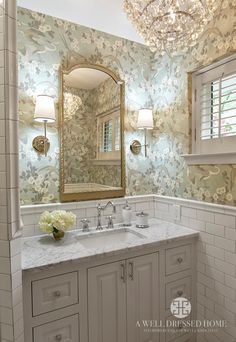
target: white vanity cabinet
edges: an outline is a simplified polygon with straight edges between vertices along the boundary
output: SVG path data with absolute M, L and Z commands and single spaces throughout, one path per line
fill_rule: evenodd
M 32 282 L 32 292 L 33 316 L 35 316 L 78 303 L 78 280 L 77 282 L 78 273 L 76 272 L 61 275 L 35 281 Z
M 89 342 L 125 342 L 127 337 L 127 341 L 132 342 L 151 341 L 155 342 L 159 341 L 158 334 L 153 334 L 149 332 L 145 332 L 142 326 L 137 326 L 144 320 L 154 320 L 159 318 L 159 297 L 158 260 L 158 253 L 155 253 L 101 266 L 88 269 L 88 313 L 89 335 Z
M 144 322 L 157 322 L 175 319 L 170 313 L 170 303 L 174 298 L 183 296 L 189 299 L 192 305 L 192 318 L 194 318 L 195 310 L 195 275 L 196 271 L 195 260 L 195 238 L 187 238 L 183 240 L 175 241 L 147 247 L 141 247 L 130 252 L 126 250 L 113 255 L 90 259 L 86 261 L 75 260 L 39 269 L 27 270 L 23 272 L 24 315 L 25 327 L 25 342 L 180 342 L 195 342 L 194 337 L 180 329 L 174 335 L 170 332 L 164 333 L 146 326 Z
M 117 342 L 124 342 L 126 339 L 126 294 L 125 271 L 125 261 L 116 262 L 88 269 L 88 317 L 89 337 L 89 341 L 98 342 L 108 342 L 112 341 Z
M 158 253 L 154 253 L 126 260 L 127 268 L 127 341 L 132 342 L 144 342 L 146 341 L 159 342 L 159 334 L 155 332 L 154 333 L 145 331 L 142 321 L 146 321 L 159 320 L 160 295 L 159 272 Z
M 34 342 L 78 342 L 79 340 L 78 314 L 73 316 L 70 316 L 66 318 L 58 320 L 54 322 L 48 324 L 44 324 L 38 327 L 34 328 Z

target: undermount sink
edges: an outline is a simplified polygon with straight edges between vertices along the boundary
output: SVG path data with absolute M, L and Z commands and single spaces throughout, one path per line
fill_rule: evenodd
M 100 246 L 104 246 L 112 244 L 120 244 L 139 239 L 141 239 L 145 238 L 145 236 L 139 233 L 127 228 L 117 228 L 119 229 L 100 231 L 92 232 L 85 236 L 86 235 L 77 236 L 76 238 L 79 242 L 81 244 L 86 248 L 90 249 L 91 248 L 97 248 Z

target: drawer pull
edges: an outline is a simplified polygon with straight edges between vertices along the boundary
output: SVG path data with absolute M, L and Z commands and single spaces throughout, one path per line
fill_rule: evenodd
M 183 294 L 183 291 L 179 290 L 178 292 L 177 290 L 177 294 L 180 298 Z
M 120 266 L 121 268 L 121 279 L 125 284 L 125 264 L 123 263 L 122 262 Z
M 57 341 L 61 341 L 62 339 L 62 335 L 56 335 L 55 340 Z
M 54 297 L 59 298 L 61 296 L 61 292 L 59 291 L 55 291 L 54 293 Z
M 177 258 L 177 261 L 180 265 L 183 261 L 183 258 L 182 257 L 178 257 L 180 258 Z
M 134 266 L 133 262 L 129 262 L 129 266 L 130 270 L 129 275 L 130 280 L 134 280 Z

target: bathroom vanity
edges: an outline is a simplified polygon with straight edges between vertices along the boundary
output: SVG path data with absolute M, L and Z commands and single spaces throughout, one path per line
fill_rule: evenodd
M 170 342 L 193 342 L 195 338 L 180 325 L 174 333 L 170 331 L 163 333 L 158 326 L 167 319 L 171 321 L 175 319 L 170 313 L 170 304 L 175 297 L 184 297 L 190 299 L 192 306 L 192 312 L 190 317 L 193 318 L 195 313 L 195 277 L 196 269 L 195 244 L 198 233 L 194 231 L 174 224 L 152 219 L 149 229 L 126 228 L 118 227 L 114 229 L 84 233 L 72 232 L 67 234 L 66 238 L 59 242 L 55 242 L 48 236 L 25 238 L 23 246 L 23 282 L 24 298 L 25 342 L 59 341 L 64 342 Z

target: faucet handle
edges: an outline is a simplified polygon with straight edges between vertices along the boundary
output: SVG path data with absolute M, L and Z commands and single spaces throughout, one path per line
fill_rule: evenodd
M 88 219 L 84 218 L 85 219 L 81 219 L 82 225 L 82 231 L 85 232 L 89 232 L 90 228 L 89 230 L 89 225 L 90 221 Z
M 112 216 L 107 216 L 106 219 L 108 220 L 107 229 L 111 229 L 114 228 L 114 224 L 113 221 L 114 217 Z

